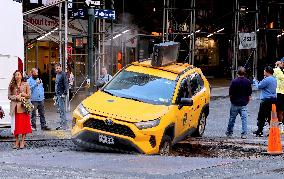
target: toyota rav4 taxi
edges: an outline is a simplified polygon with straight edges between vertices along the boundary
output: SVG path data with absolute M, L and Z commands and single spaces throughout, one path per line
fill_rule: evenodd
M 201 136 L 204 132 L 206 123 L 206 119 L 209 113 L 210 91 L 210 86 L 200 69 L 188 64 L 176 63 L 160 67 L 156 67 L 152 66 L 150 61 L 139 62 L 141 63 L 136 62 L 126 67 L 116 74 L 112 80 L 101 89 L 83 101 L 74 111 L 73 116 L 72 141 L 81 147 L 89 149 L 110 149 L 122 151 L 134 151 L 147 154 L 168 154 L 172 145 L 184 139 L 189 136 Z

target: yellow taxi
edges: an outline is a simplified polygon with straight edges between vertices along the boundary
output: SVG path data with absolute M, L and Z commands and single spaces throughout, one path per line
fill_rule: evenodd
M 206 119 L 209 113 L 210 91 L 210 85 L 200 69 L 188 64 L 175 63 L 160 67 L 156 67 L 152 66 L 150 61 L 139 62 L 135 62 L 127 66 L 116 74 L 113 79 L 92 95 L 84 100 L 75 110 L 73 114 L 72 129 L 72 141 L 77 145 L 83 148 L 90 149 L 108 149 L 120 151 L 132 151 L 147 154 L 155 154 L 168 155 L 172 145 L 173 145 L 189 136 L 201 136 L 204 132 L 206 123 Z

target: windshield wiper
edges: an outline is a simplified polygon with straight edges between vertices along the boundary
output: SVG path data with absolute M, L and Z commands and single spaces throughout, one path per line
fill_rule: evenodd
M 128 99 L 140 102 L 144 102 L 144 101 L 134 98 L 130 97 L 120 96 L 122 98 Z
M 102 89 L 103 92 L 113 96 L 115 95 L 107 91 L 103 90 Z

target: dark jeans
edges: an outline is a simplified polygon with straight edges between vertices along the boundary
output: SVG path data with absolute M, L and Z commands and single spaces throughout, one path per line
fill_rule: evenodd
M 267 100 L 262 100 L 260 104 L 258 115 L 257 122 L 258 120 L 257 124 L 258 128 L 258 132 L 263 132 L 263 129 L 265 124 L 266 118 L 269 124 L 270 123 L 271 117 L 272 104 L 276 104 L 276 99 L 265 99 Z
M 32 112 L 31 117 L 31 121 L 32 127 L 36 128 L 36 111 L 37 109 L 39 114 L 40 120 L 41 128 L 47 127 L 46 126 L 45 114 L 44 101 L 31 101 L 31 102 L 34 106 L 34 110 Z
M 73 96 L 72 89 L 69 89 L 69 102 L 71 100 Z
M 60 119 L 60 126 L 62 127 L 66 127 L 67 125 L 66 113 L 65 106 L 65 98 L 63 98 L 60 96 L 55 97 L 57 98 L 57 104 L 59 109 L 60 117 L 61 121 Z

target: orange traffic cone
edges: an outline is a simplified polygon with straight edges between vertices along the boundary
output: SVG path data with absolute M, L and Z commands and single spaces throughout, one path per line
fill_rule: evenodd
M 278 155 L 283 153 L 282 148 L 281 140 L 280 135 L 279 123 L 277 117 L 276 108 L 275 104 L 272 104 L 272 110 L 271 114 L 270 129 L 269 133 L 268 144 L 267 153 L 271 155 Z

